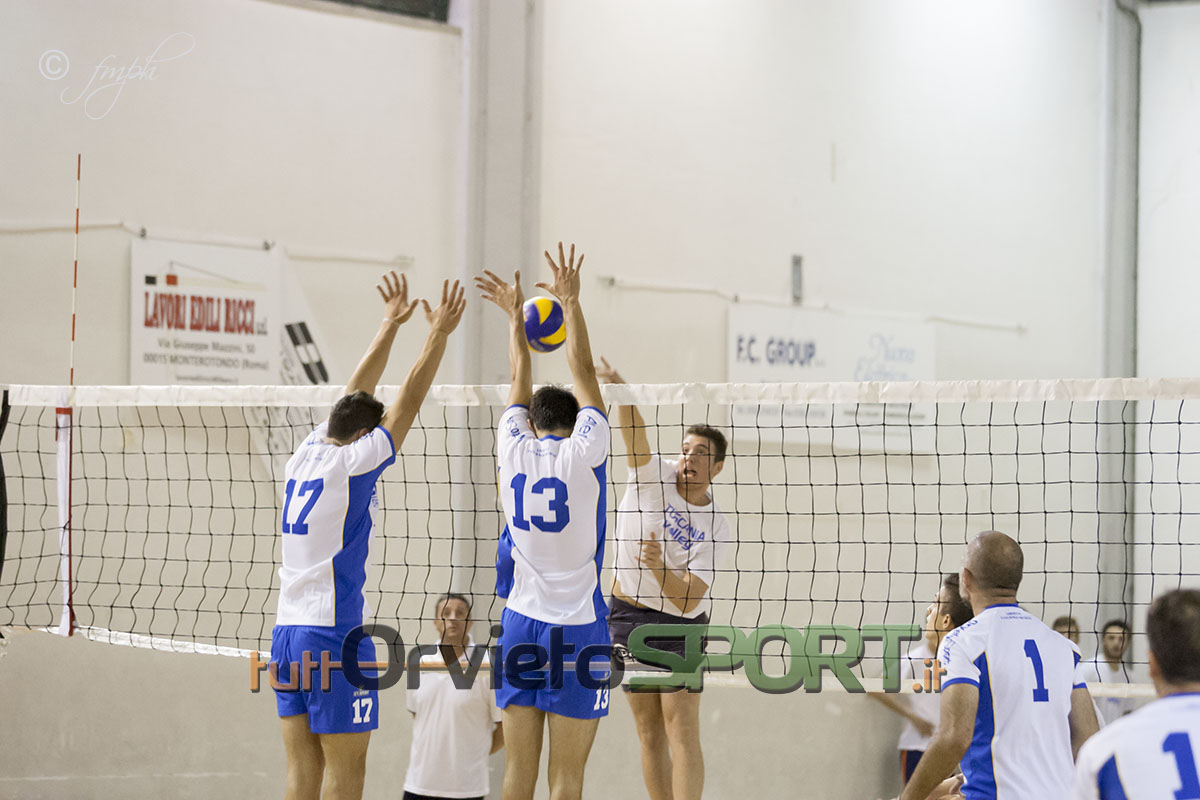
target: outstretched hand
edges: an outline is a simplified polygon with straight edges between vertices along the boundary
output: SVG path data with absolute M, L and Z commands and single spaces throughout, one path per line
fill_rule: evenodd
M 398 276 L 394 270 L 382 276 L 383 284 L 376 287 L 385 303 L 385 314 L 389 320 L 398 324 L 403 324 L 412 316 L 418 301 L 414 299 L 410 302 L 408 298 L 408 289 L 406 276 Z
M 622 384 L 626 382 L 616 369 L 609 364 L 606 359 L 602 355 L 601 360 L 601 366 L 597 370 L 597 376 L 601 382 L 612 384 Z
M 552 272 L 554 280 L 550 283 L 540 282 L 535 285 L 551 293 L 563 303 L 578 299 L 580 288 L 579 274 L 585 256 L 581 252 L 577 264 L 575 257 L 575 244 L 571 243 L 569 256 L 565 255 L 563 243 L 558 242 L 558 259 L 557 263 L 547 250 L 543 252 Z
M 512 285 L 508 284 L 497 275 L 489 270 L 484 270 L 484 275 L 475 277 L 475 285 L 481 292 L 483 298 L 495 304 L 509 316 L 520 316 L 523 312 L 524 298 L 520 283 L 520 270 L 514 271 Z
M 466 304 L 464 287 L 460 287 L 459 281 L 455 280 L 452 287 L 447 279 L 443 281 L 441 303 L 433 310 L 424 298 L 420 301 L 423 306 L 427 320 L 432 330 L 448 334 L 454 331 L 461 319 Z

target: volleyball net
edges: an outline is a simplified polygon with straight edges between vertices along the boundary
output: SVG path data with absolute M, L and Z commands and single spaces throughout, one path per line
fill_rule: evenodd
M 967 541 L 982 530 L 1002 530 L 1018 540 L 1026 557 L 1020 604 L 1044 620 L 1070 615 L 1079 623 L 1086 657 L 1108 619 L 1127 620 L 1133 631 L 1133 662 L 1146 663 L 1144 616 L 1151 598 L 1167 590 L 1200 583 L 1200 381 L 1098 380 L 826 384 L 615 385 L 603 387 L 607 403 L 638 405 L 654 452 L 673 457 L 688 425 L 699 422 L 723 429 L 731 442 L 724 470 L 713 485 L 715 503 L 728 517 L 732 540 L 716 566 L 710 622 L 739 628 L 831 626 L 921 625 L 943 574 L 958 571 Z M 282 476 L 288 458 L 339 397 L 340 387 L 9 387 L 0 416 L 0 625 L 78 632 L 103 641 L 179 651 L 239 655 L 268 650 L 278 593 Z M 496 491 L 495 432 L 508 387 L 434 386 L 395 462 L 378 483 L 380 511 L 366 590 L 374 621 L 394 627 L 407 642 L 427 641 L 435 597 L 451 590 L 472 596 L 478 641 L 503 607 L 494 594 L 496 542 L 503 525 Z M 608 481 L 609 530 L 627 478 L 623 438 L 614 428 Z M 879 674 L 878 651 L 869 647 L 859 672 Z M 611 544 L 601 585 L 611 584 Z M 397 388 L 382 387 L 378 396 L 389 403 Z

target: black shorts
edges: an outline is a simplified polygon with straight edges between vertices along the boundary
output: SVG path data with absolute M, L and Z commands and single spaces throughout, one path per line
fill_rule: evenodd
M 637 627 L 647 624 L 667 624 L 707 626 L 710 619 L 706 613 L 690 618 L 636 606 L 614 596 L 610 598 L 610 609 L 608 621 L 613 651 L 613 659 L 628 668 L 655 670 L 662 667 L 644 664 L 633 657 L 628 648 L 629 637 Z M 645 641 L 657 649 L 685 656 L 686 639 L 682 637 L 651 637 Z M 629 691 L 629 684 L 623 683 L 624 690 Z M 706 640 L 702 639 L 702 651 Z

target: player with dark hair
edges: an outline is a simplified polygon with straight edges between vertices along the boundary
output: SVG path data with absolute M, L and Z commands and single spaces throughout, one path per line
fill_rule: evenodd
M 904 790 L 901 800 L 924 800 L 960 761 L 965 782 L 961 793 L 971 800 L 1043 800 L 1066 797 L 1072 788 L 1073 756 L 1098 727 L 1087 686 L 1076 677 L 1080 657 L 1078 647 L 1017 606 L 1017 592 L 1023 575 L 1023 554 L 1017 542 L 1003 533 L 988 530 L 970 541 L 960 575 L 961 594 L 973 606 L 974 618 L 946 635 L 937 657 L 944 671 L 939 724 L 934 738 Z
M 1087 742 L 1079 753 L 1073 797 L 1077 800 L 1132 800 L 1139 798 L 1200 798 L 1200 621 L 1200 589 L 1180 589 L 1163 594 L 1150 605 L 1146 626 L 1149 643 L 1149 673 L 1159 698 L 1139 710 L 1112 723 Z
M 270 655 L 281 676 L 290 674 L 289 665 L 302 663 L 305 652 L 317 662 L 326 651 L 332 661 L 340 661 L 343 642 L 349 632 L 361 626 L 370 615 L 363 596 L 368 552 L 378 506 L 374 485 L 406 437 L 440 364 L 449 334 L 456 328 L 466 305 L 462 288 L 444 281 L 440 306 L 433 310 L 421 299 L 430 328 L 427 339 L 395 402 L 386 409 L 372 396 L 386 365 L 397 329 L 411 317 L 419 301 L 408 301 L 407 281 L 393 272 L 377 287 L 385 302 L 385 319 L 328 419 L 309 434 L 286 465 L 281 531 L 283 535 L 279 602 Z M 361 798 L 370 732 L 378 727 L 378 692 L 354 687 L 342 672 L 334 670 L 327 688 L 314 679 L 309 689 L 276 692 L 287 759 L 287 799 Z M 369 637 L 359 642 L 358 663 L 375 663 L 374 647 Z
M 613 585 L 609 624 L 615 656 L 630 661 L 629 638 L 635 629 L 644 624 L 708 625 L 711 591 L 721 556 L 732 540 L 728 522 L 711 495 L 711 483 L 723 468 L 728 444 L 722 431 L 700 423 L 687 427 L 676 462 L 652 453 L 641 413 L 634 405 L 619 405 L 617 413 L 630 467 L 627 488 L 617 510 Z M 700 692 L 659 690 L 626 692 L 636 723 L 640 743 L 643 776 L 651 800 L 700 799 L 704 783 L 704 764 L 700 738 Z M 686 639 L 648 639 L 655 648 L 683 654 Z M 600 377 L 610 383 L 624 383 L 624 379 L 604 359 Z
M 1075 618 L 1066 614 L 1055 619 L 1051 626 L 1054 631 L 1064 636 L 1078 646 L 1080 642 L 1080 630 L 1079 625 Z
M 902 678 L 922 684 L 926 670 L 932 668 L 932 662 L 946 634 L 973 618 L 973 609 L 960 595 L 960 579 L 956 573 L 944 575 L 934 600 L 927 608 L 923 640 L 911 649 L 901 664 Z M 931 740 L 940 716 L 940 692 L 924 692 L 899 698 L 892 694 L 880 692 L 872 692 L 868 695 L 904 718 L 905 722 L 898 741 L 899 761 L 902 783 L 907 783 Z
M 586 763 L 600 718 L 607 714 L 609 677 L 607 611 L 599 586 L 606 526 L 606 473 L 610 435 L 579 297 L 582 253 L 576 263 L 574 244 L 567 257 L 560 242 L 557 262 L 546 252 L 554 281 L 536 284 L 556 296 L 562 305 L 566 330 L 566 357 L 574 379 L 574 395 L 558 387 L 544 387 L 534 395 L 519 270 L 510 285 L 489 271 L 475 280 L 484 298 L 496 304 L 509 318 L 511 382 L 508 404 L 498 424 L 498 486 L 506 522 L 497 557 L 497 589 L 508 600 L 502 616 L 500 644 L 506 655 L 496 701 L 503 711 L 506 748 L 503 800 L 532 799 L 537 780 L 544 730 L 549 726 L 549 795 L 556 800 L 581 797 Z M 547 663 L 546 654 L 557 652 L 578 663 Z M 605 657 L 591 670 L 589 655 L 603 649 Z M 534 658 L 534 664 L 512 658 L 521 651 Z

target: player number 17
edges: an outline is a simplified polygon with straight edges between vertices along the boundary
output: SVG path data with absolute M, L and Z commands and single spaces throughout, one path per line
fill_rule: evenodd
M 287 481 L 285 489 L 285 500 L 283 509 L 281 530 L 283 534 L 308 535 L 307 519 L 323 490 L 323 479 L 318 478 L 300 483 L 297 491 L 297 482 L 294 478 Z M 290 508 L 294 496 L 298 498 L 308 496 L 307 500 L 294 521 L 289 521 Z

